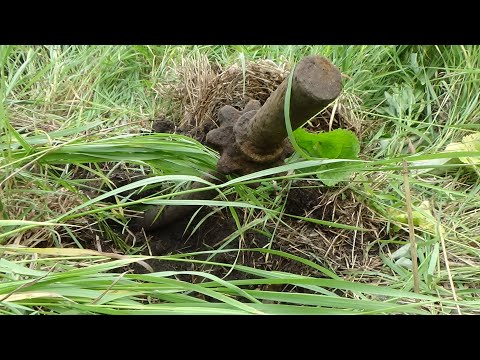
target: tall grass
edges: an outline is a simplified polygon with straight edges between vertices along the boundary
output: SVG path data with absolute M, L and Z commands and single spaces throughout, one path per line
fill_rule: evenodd
M 254 314 L 477 313 L 478 305 L 480 221 L 480 181 L 471 166 L 434 163 L 434 159 L 457 158 L 459 154 L 443 153 L 446 146 L 479 129 L 479 46 L 264 46 L 0 46 L 0 239 L 1 249 L 0 311 L 5 314 L 68 313 L 129 314 Z M 173 103 L 159 91 L 160 85 L 176 81 L 174 69 L 183 59 L 203 54 L 223 66 L 247 60 L 266 59 L 293 64 L 307 54 L 322 54 L 331 59 L 344 75 L 344 89 L 341 100 L 362 127 L 362 159 L 353 165 L 358 175 L 346 186 L 388 223 L 389 234 L 375 241 L 383 266 L 375 269 L 355 268 L 337 274 L 309 260 L 293 257 L 323 272 L 325 279 L 261 270 L 238 265 L 214 263 L 216 251 L 209 253 L 208 265 L 228 267 L 249 274 L 252 279 L 227 281 L 206 273 L 160 272 L 147 275 L 111 272 L 150 257 L 130 255 L 138 250 L 128 247 L 109 227 L 108 219 L 126 228 L 130 214 L 150 204 L 179 204 L 172 195 L 188 192 L 188 183 L 214 169 L 218 154 L 190 138 L 178 135 L 148 134 L 151 119 L 177 111 Z M 247 229 L 256 229 L 276 241 L 277 232 L 264 231 L 282 224 L 290 216 L 283 211 L 288 190 L 295 180 L 309 175 L 295 170 L 321 164 L 324 160 L 305 161 L 294 156 L 286 165 L 237 178 L 220 185 L 209 184 L 220 193 L 216 199 L 199 203 L 229 209 L 238 227 L 225 243 L 241 238 Z M 414 227 L 418 249 L 420 294 L 414 294 L 412 272 L 391 259 L 391 245 L 407 245 L 407 224 L 399 219 L 406 213 L 401 160 L 408 160 L 413 209 L 426 221 Z M 102 224 L 106 238 L 118 242 L 125 257 L 113 260 L 104 254 L 67 248 L 83 246 L 75 236 L 77 229 Z M 109 179 L 112 167 L 128 167 L 133 174 L 153 176 L 116 189 Z M 123 192 L 161 184 L 158 194 L 135 201 Z M 189 255 L 156 257 L 157 261 L 199 262 Z M 301 216 L 296 219 L 342 228 L 349 225 Z M 258 285 L 289 284 L 294 290 L 287 292 L 266 290 Z M 199 284 L 178 280 L 181 275 L 195 275 L 204 278 Z M 285 190 L 272 197 L 274 181 Z M 87 171 L 91 178 L 75 176 L 80 169 Z M 255 190 L 246 185 L 259 182 L 263 185 Z M 102 201 L 113 196 L 116 200 L 111 205 Z M 237 196 L 237 202 L 228 201 L 228 194 Z M 469 152 L 464 156 L 479 157 L 478 153 Z M 102 181 L 102 190 L 92 178 Z M 349 227 L 359 233 L 366 229 Z M 284 252 L 276 256 L 294 257 Z

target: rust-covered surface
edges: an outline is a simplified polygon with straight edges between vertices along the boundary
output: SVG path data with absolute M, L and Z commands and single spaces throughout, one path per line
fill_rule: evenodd
M 211 131 L 207 135 L 207 143 L 221 153 L 221 158 L 217 166 L 218 171 L 225 174 L 236 174 L 243 175 L 282 164 L 288 152 L 287 132 L 285 124 L 284 106 L 288 80 L 287 78 L 268 99 L 261 108 L 259 101 L 250 101 L 243 111 L 239 111 L 230 106 L 225 106 L 220 109 L 218 120 L 220 127 Z M 290 120 L 293 131 L 298 128 L 338 97 L 341 91 L 341 75 L 339 70 L 326 58 L 318 56 L 309 56 L 302 59 L 296 67 L 292 81 L 292 86 L 290 102 Z

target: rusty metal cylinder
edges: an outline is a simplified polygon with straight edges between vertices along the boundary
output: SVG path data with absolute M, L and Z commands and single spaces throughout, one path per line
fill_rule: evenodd
M 143 213 L 143 217 L 137 220 L 134 226 L 150 231 L 166 226 L 177 220 L 188 216 L 200 207 L 197 205 L 171 205 L 167 206 L 152 206 Z M 177 200 L 211 200 L 218 194 L 218 190 L 213 189 L 189 193 L 174 198 Z M 204 179 L 214 184 L 219 184 L 226 180 L 221 174 L 215 172 L 210 175 L 217 177 L 215 178 L 205 176 Z M 209 186 L 200 182 L 193 182 L 190 188 L 192 190 L 201 189 Z
M 307 56 L 301 60 L 295 68 L 292 83 L 290 103 L 290 120 L 293 131 L 298 128 L 338 97 L 342 88 L 340 71 L 326 58 L 319 56 Z M 288 80 L 287 78 L 268 99 L 265 103 L 248 122 L 248 124 L 239 124 L 235 127 L 237 141 L 245 154 L 249 155 L 253 152 L 263 154 L 279 152 L 284 140 L 288 136 L 285 124 L 284 106 Z M 251 158 L 255 158 L 254 153 Z M 245 129 L 241 129 L 242 125 Z

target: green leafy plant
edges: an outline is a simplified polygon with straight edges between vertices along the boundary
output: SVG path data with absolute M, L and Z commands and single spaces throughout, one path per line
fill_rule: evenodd
M 310 133 L 301 127 L 293 132 L 297 143 L 309 156 L 317 158 L 334 159 L 357 159 L 360 148 L 359 140 L 353 132 L 345 129 L 337 129 L 329 132 L 319 133 Z M 327 163 L 318 167 L 319 172 L 317 176 L 326 186 L 334 186 L 339 182 L 345 180 L 351 175 L 352 171 L 346 168 L 350 162 L 339 162 Z

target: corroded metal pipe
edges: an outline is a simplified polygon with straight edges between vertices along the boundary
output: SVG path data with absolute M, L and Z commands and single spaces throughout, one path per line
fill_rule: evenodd
M 325 58 L 317 56 L 309 56 L 302 59 L 296 67 L 292 81 L 292 87 L 290 103 L 290 117 L 292 129 L 296 129 L 338 97 L 341 90 L 341 75 L 338 69 Z M 246 135 L 236 130 L 240 141 L 245 140 L 241 148 L 253 148 L 260 151 L 264 149 L 273 148 L 280 145 L 287 136 L 284 117 L 284 105 L 288 78 L 277 89 L 269 98 L 264 105 L 246 125 L 247 129 Z
M 287 139 L 287 131 L 285 126 L 284 105 L 288 82 L 286 78 L 261 108 L 259 101 L 251 100 L 242 111 L 227 105 L 219 109 L 218 120 L 220 127 L 211 131 L 207 135 L 207 144 L 221 152 L 221 157 L 217 165 L 217 171 L 221 174 L 233 174 L 244 175 L 257 171 L 281 165 L 291 148 Z M 339 70 L 326 58 L 318 56 L 309 56 L 302 59 L 297 65 L 293 73 L 290 103 L 290 120 L 293 131 L 298 128 L 338 97 L 341 91 L 341 75 Z M 166 225 L 191 213 L 196 210 L 198 206 L 179 206 L 167 206 L 162 212 L 162 207 L 153 207 L 146 211 L 139 224 L 147 230 L 152 230 Z M 217 193 L 214 189 L 186 194 L 178 199 L 205 200 L 214 198 Z M 201 183 L 193 183 L 192 188 L 201 188 L 207 186 Z
M 135 222 L 135 227 L 142 228 L 149 231 L 166 226 L 175 221 L 185 217 L 197 210 L 200 207 L 196 205 L 172 205 L 168 206 L 152 206 L 144 212 L 142 217 Z M 218 194 L 218 190 L 213 189 L 189 193 L 175 197 L 175 200 L 211 200 Z M 213 178 L 202 177 L 206 180 L 214 184 L 219 184 L 226 180 L 221 174 L 215 173 L 216 178 L 212 179 Z M 191 188 L 192 190 L 207 187 L 206 184 L 198 182 L 193 182 Z
M 262 107 L 255 101 L 251 101 L 242 112 L 237 110 L 230 106 L 223 107 L 219 112 L 220 127 L 211 131 L 207 135 L 207 143 L 221 152 L 221 158 L 217 166 L 218 171 L 225 174 L 235 173 L 246 174 L 281 164 L 285 157 L 288 146 L 284 112 L 285 97 L 289 79 L 285 79 L 272 95 L 268 99 Z M 290 102 L 290 118 L 292 130 L 296 130 L 335 99 L 341 93 L 341 73 L 330 61 L 323 57 L 317 56 L 307 56 L 300 61 L 296 67 L 293 75 Z

